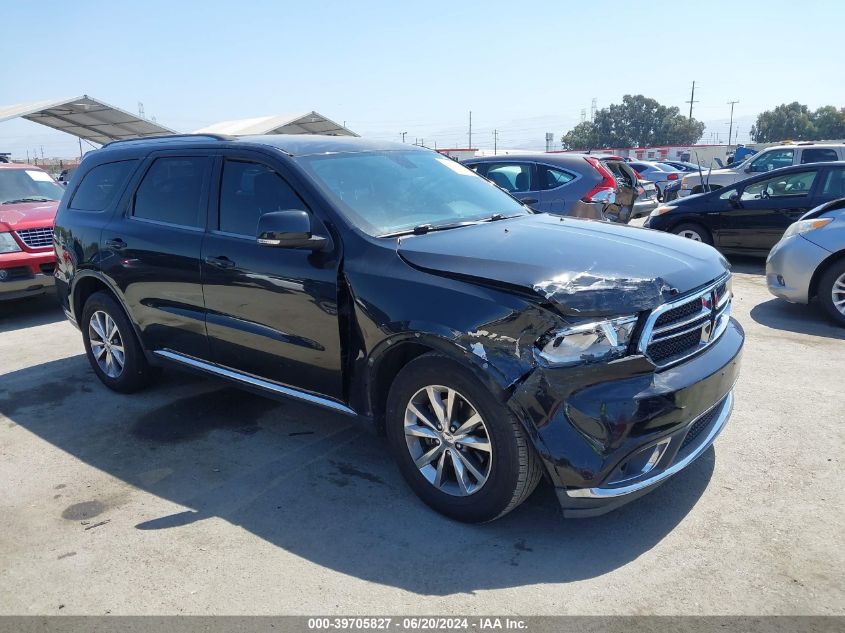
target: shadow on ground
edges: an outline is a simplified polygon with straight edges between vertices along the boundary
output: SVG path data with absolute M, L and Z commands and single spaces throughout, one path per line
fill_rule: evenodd
M 708 485 L 716 461 L 712 449 L 685 471 L 653 493 L 610 515 L 588 520 L 562 520 L 552 491 L 545 484 L 520 508 L 495 523 L 475 527 L 452 522 L 432 512 L 413 495 L 386 454 L 386 443 L 348 418 L 293 403 L 279 403 L 209 381 L 168 371 L 160 385 L 135 396 L 115 395 L 98 384 L 82 355 L 6 374 L 0 388 L 0 410 L 12 426 L 18 425 L 92 466 L 148 492 L 184 506 L 187 510 L 166 516 L 144 516 L 144 506 L 134 506 L 131 522 L 138 530 L 163 530 L 186 525 L 201 531 L 204 518 L 220 517 L 297 556 L 344 574 L 422 594 L 439 595 L 537 583 L 576 581 L 612 572 L 651 549 L 683 519 Z M 128 511 L 106 499 L 78 497 L 64 515 L 101 521 Z M 70 493 L 78 482 L 55 482 Z
M 773 299 L 757 305 L 751 309 L 750 315 L 753 320 L 769 328 L 822 337 L 837 339 L 845 339 L 845 329 L 836 326 L 829 321 L 815 302 L 809 305 L 793 304 L 777 298 Z
M 58 299 L 54 291 L 51 291 L 39 296 L 23 299 L 7 301 L 0 301 L 0 333 L 8 332 L 42 325 L 64 321 L 66 317 L 60 306 Z
M 760 257 L 745 256 L 739 255 L 729 255 L 727 257 L 731 265 L 731 269 L 732 273 L 765 275 L 765 259 Z

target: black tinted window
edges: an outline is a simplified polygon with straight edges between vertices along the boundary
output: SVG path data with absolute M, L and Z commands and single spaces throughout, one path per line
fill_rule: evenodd
M 802 164 L 811 163 L 837 161 L 838 157 L 836 151 L 830 148 L 816 148 L 812 149 L 804 149 L 802 153 L 801 162 Z
M 224 165 L 220 196 L 220 212 L 219 227 L 221 231 L 250 236 L 256 236 L 258 220 L 263 213 L 292 209 L 306 210 L 304 203 L 284 179 L 271 169 L 261 164 L 227 160 Z
M 137 160 L 131 160 L 103 164 L 94 168 L 87 173 L 78 187 L 69 206 L 74 209 L 88 211 L 101 211 L 107 208 L 119 194 L 122 190 L 129 176 L 137 164 Z
M 204 210 L 201 205 L 205 183 L 207 179 L 209 159 L 203 157 L 158 158 L 152 165 L 139 186 L 135 196 L 133 215 L 136 217 L 190 227 L 204 227 Z
M 845 197 L 845 169 L 839 168 L 834 169 L 830 169 L 826 177 L 822 191 L 822 196 L 826 198 L 834 198 Z
M 543 190 L 548 190 L 555 189 L 572 181 L 576 177 L 572 174 L 566 171 L 544 166 L 540 166 L 540 188 Z

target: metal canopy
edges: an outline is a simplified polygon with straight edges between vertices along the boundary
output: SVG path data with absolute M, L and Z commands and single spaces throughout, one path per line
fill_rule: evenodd
M 279 115 L 219 122 L 198 130 L 194 133 L 212 133 L 238 136 L 272 134 L 311 134 L 345 136 L 360 136 L 347 128 L 334 122 L 314 111 L 306 113 L 285 114 Z
M 64 100 L 33 102 L 8 106 L 0 106 L 0 122 L 19 117 L 71 134 L 93 143 L 103 144 L 116 140 L 175 133 L 174 130 L 142 118 L 93 98 L 83 94 L 83 96 Z

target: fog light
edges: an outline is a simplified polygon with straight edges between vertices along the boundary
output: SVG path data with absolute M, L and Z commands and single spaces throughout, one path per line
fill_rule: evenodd
M 4 281 L 8 278 L 8 274 L 7 270 L 3 269 L 0 269 L 0 281 Z
M 783 279 L 782 275 L 777 275 L 777 281 L 780 285 L 785 287 L 786 286 L 784 278 Z

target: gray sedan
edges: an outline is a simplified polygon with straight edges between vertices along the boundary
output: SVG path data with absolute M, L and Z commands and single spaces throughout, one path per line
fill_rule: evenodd
M 845 198 L 840 198 L 815 208 L 789 227 L 783 237 L 771 250 L 766 261 L 766 280 L 769 291 L 776 296 L 794 303 L 808 303 L 815 296 L 824 310 L 838 325 L 845 327 Z
M 648 180 L 655 183 L 658 191 L 658 199 L 662 200 L 664 188 L 671 182 L 676 181 L 682 178 L 685 173 L 667 164 L 651 161 L 632 161 L 627 164 L 639 173 L 643 179 Z

